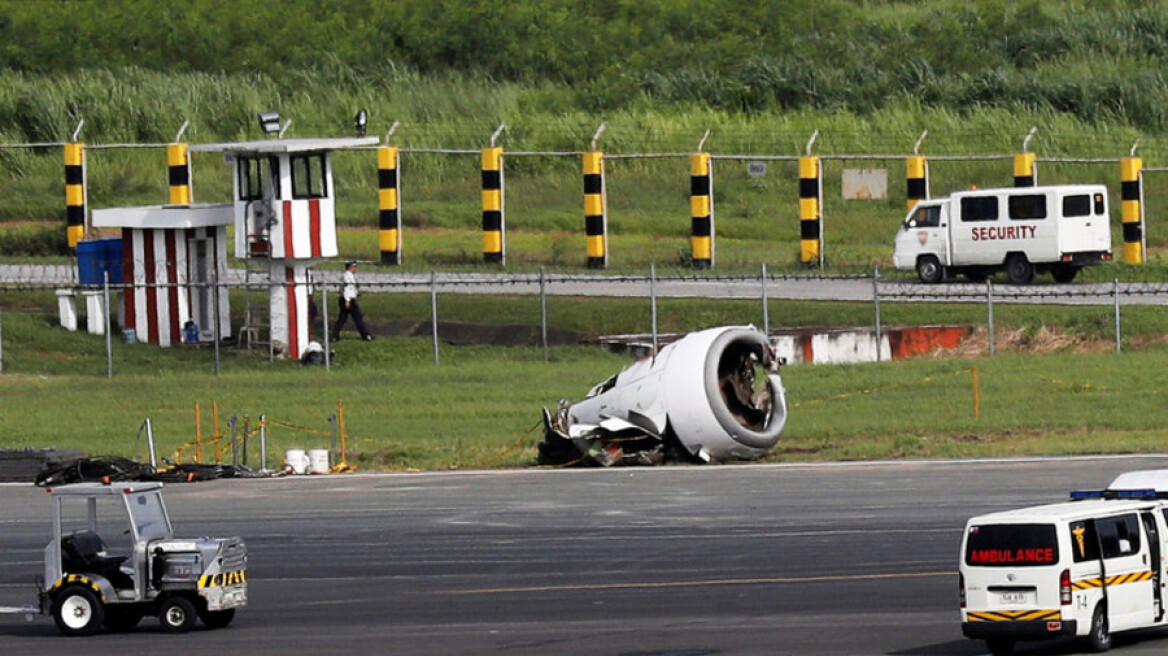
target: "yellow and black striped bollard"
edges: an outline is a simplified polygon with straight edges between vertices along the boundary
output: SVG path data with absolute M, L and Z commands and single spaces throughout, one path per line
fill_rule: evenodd
M 505 222 L 503 188 L 503 172 L 502 167 L 503 147 L 490 147 L 482 150 L 482 221 L 484 262 L 505 264 L 504 226 Z
M 399 152 L 397 147 L 383 146 L 377 149 L 378 166 L 379 238 L 380 258 L 382 264 L 393 265 L 401 265 L 401 218 L 399 202 L 400 198 L 399 175 Z
M 1124 261 L 1130 264 L 1142 264 L 1144 260 L 1144 246 L 1143 221 L 1144 215 L 1142 185 L 1143 158 L 1132 156 L 1121 159 L 1121 211 L 1124 245 Z
M 184 143 L 172 143 L 167 145 L 167 154 L 169 185 L 169 201 L 171 205 L 190 205 L 192 201 L 191 184 L 191 173 L 188 144 Z
M 907 208 L 910 212 L 919 201 L 929 199 L 929 187 L 928 164 L 925 156 L 914 155 L 907 158 L 906 163 L 907 197 Z
M 1015 155 L 1013 163 L 1014 175 L 1014 187 L 1032 187 L 1037 185 L 1036 164 L 1036 155 L 1032 152 L 1023 152 Z
M 821 264 L 821 254 L 822 236 L 820 207 L 822 201 L 821 168 L 819 156 L 808 155 L 799 159 L 799 204 L 801 231 L 801 262 L 807 266 Z
M 587 265 L 589 269 L 604 269 L 607 265 L 607 232 L 606 199 L 603 161 L 604 153 L 599 151 L 583 152 L 582 161 L 584 188 L 584 207 L 587 257 Z
M 71 142 L 64 145 L 67 234 L 68 245 L 73 249 L 84 237 L 85 232 L 86 204 L 86 183 L 85 144 L 77 142 Z
M 713 267 L 714 242 L 714 228 L 712 194 L 712 173 L 709 153 L 695 153 L 690 156 L 691 174 L 691 238 L 692 260 L 694 268 L 707 269 Z

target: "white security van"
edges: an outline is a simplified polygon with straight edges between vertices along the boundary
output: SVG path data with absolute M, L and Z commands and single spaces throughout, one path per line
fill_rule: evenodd
M 1102 185 L 1059 185 L 1050 186 L 974 190 L 955 193 L 948 198 L 921 201 L 910 211 L 897 235 L 893 260 L 896 270 L 916 271 L 922 283 L 938 283 L 955 273 L 980 282 L 999 270 L 1005 270 L 1010 284 L 1030 283 L 1035 274 L 1049 271 L 1057 282 L 1071 282 L 1082 267 L 1112 260 L 1109 205 L 1106 188 Z
M 1137 472 L 1135 479 L 1117 478 L 1106 491 L 1071 493 L 1074 501 L 993 513 L 968 520 L 961 546 L 960 579 L 962 630 L 966 637 L 985 640 L 993 654 L 1010 654 L 1016 641 L 1076 637 L 1084 641 L 1092 652 L 1110 649 L 1112 632 L 1168 625 L 1165 607 L 1168 587 L 1165 558 L 1168 550 L 1168 470 L 1154 472 Z M 1150 485 L 1142 490 L 1132 485 Z

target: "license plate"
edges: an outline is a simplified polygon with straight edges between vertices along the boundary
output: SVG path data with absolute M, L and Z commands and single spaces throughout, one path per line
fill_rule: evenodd
M 1005 604 L 1021 604 L 1026 602 L 1028 595 L 1026 592 L 1019 591 L 1017 592 L 1004 592 L 1000 593 L 1000 601 Z

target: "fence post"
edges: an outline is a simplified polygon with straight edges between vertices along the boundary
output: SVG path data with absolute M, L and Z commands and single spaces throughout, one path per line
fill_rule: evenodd
M 761 291 L 762 301 L 763 323 L 763 333 L 769 337 L 769 302 L 767 284 L 767 280 L 768 276 L 766 263 L 764 262 L 761 267 Z
M 1144 209 L 1142 185 L 1142 173 L 1143 163 L 1142 158 L 1134 156 L 1135 146 L 1132 147 L 1132 156 L 1121 159 L 1121 216 L 1124 244 L 1124 261 L 1130 264 L 1143 264 L 1146 247 L 1146 239 L 1144 233 Z
M 259 417 L 260 426 L 259 424 L 260 447 L 261 453 L 261 471 L 268 471 L 267 465 L 268 457 L 267 451 L 266 418 L 262 413 Z
M 378 170 L 379 234 L 379 243 L 381 263 L 387 265 L 401 265 L 401 241 L 400 184 L 398 172 L 400 161 L 398 147 L 389 146 L 387 139 L 387 144 L 377 149 Z
M 1116 353 L 1121 353 L 1121 319 L 1119 293 L 1119 279 L 1115 277 L 1113 285 L 1114 309 L 1115 339 L 1115 345 Z
M 651 262 L 650 275 L 651 320 L 652 350 L 652 354 L 654 359 L 658 351 L 657 312 L 656 283 L 655 264 Z
M 322 293 L 322 327 L 324 350 L 325 365 L 326 371 L 331 371 L 331 347 L 329 331 L 330 326 L 328 309 L 329 305 L 328 300 L 328 289 L 327 285 L 321 285 Z
M 0 319 L 0 373 L 3 373 L 3 348 L 2 325 L 2 319 Z
M 592 146 L 593 150 L 582 155 L 582 162 L 584 189 L 584 205 L 587 265 L 589 269 L 606 269 L 608 253 L 607 234 L 606 194 L 604 172 L 604 153 L 595 149 L 595 137 Z M 597 132 L 597 137 L 603 129 L 603 124 Z
M 987 314 L 987 326 L 989 354 L 992 356 L 995 355 L 994 320 L 993 309 L 992 280 L 987 277 L 986 284 Z
M 151 468 L 157 470 L 157 465 L 156 452 L 151 418 L 147 417 L 145 421 L 149 453 L 149 457 Z
M 111 333 L 109 279 L 109 271 L 103 271 L 103 292 L 105 344 L 107 360 L 107 378 L 112 378 L 113 373 L 112 356 L 112 344 Z
M 878 264 L 874 264 L 873 283 L 873 297 L 875 313 L 875 327 L 876 349 L 877 362 L 882 361 L 882 353 L 881 349 L 882 339 L 882 333 L 881 310 L 879 298 L 878 285 L 879 269 Z
M 87 194 L 85 144 L 75 141 L 83 120 L 75 132 L 71 143 L 65 143 L 64 150 L 66 202 L 67 238 L 69 248 L 76 248 L 77 243 L 83 239 L 86 229 L 86 198 Z
M 434 357 L 434 362 L 436 366 L 440 366 L 440 359 L 438 329 L 437 299 L 436 286 L 436 271 L 432 268 L 430 289 L 431 295 L 431 312 L 432 334 Z
M 539 277 L 540 299 L 541 327 L 541 339 L 545 365 L 549 360 L 548 325 L 545 274 L 545 268 L 541 265 Z
M 220 344 L 222 336 L 221 333 L 220 299 L 221 301 L 218 271 L 218 264 L 212 268 L 212 274 L 213 296 L 212 300 L 213 308 L 213 326 L 214 359 L 215 363 L 214 372 L 217 377 L 221 373 L 221 361 Z
M 714 266 L 714 214 L 712 190 L 712 167 L 709 153 L 702 152 L 699 144 L 699 152 L 690 155 L 691 183 L 690 197 L 691 213 L 691 255 L 693 267 L 697 269 L 708 269 Z
M 822 171 L 819 157 L 810 154 L 811 143 L 808 143 L 808 153 L 799 159 L 799 200 L 801 235 L 801 263 L 807 267 L 817 266 L 822 270 L 823 264 L 822 209 Z

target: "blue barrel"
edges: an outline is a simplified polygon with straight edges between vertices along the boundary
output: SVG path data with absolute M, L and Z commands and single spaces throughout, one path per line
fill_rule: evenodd
M 110 284 L 121 284 L 123 280 L 122 263 L 123 243 L 121 237 L 112 237 L 77 242 L 77 253 L 79 272 L 79 280 L 82 285 L 103 285 L 108 272 Z

